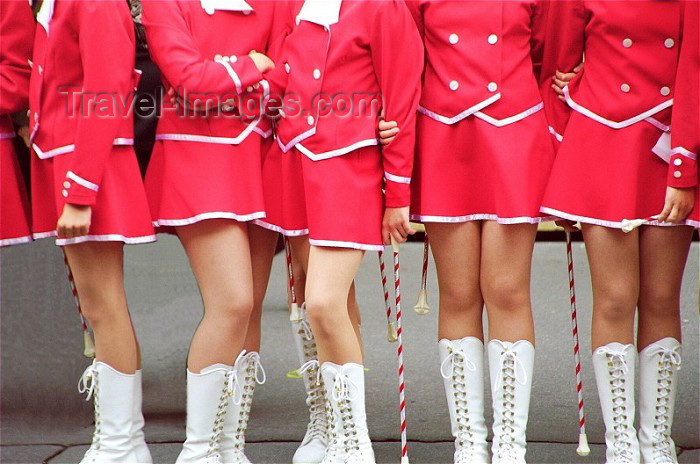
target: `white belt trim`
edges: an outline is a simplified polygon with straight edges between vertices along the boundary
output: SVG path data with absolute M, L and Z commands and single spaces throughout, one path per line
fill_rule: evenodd
M 197 142 L 217 144 L 224 144 L 237 145 L 245 141 L 250 134 L 255 130 L 261 119 L 258 119 L 245 128 L 237 137 L 230 137 L 210 136 L 191 134 L 172 133 L 156 134 L 156 140 L 161 141 L 178 141 Z
M 299 135 L 293 139 L 287 144 L 283 143 L 280 137 L 277 137 L 278 144 L 284 153 L 287 153 L 291 148 L 295 146 L 302 141 L 316 134 L 316 125 L 309 130 Z
M 12 133 L 0 133 L 0 140 L 12 139 L 15 137 L 15 133 L 14 132 Z
M 75 144 L 73 144 L 55 148 L 47 151 L 42 151 L 37 144 L 32 144 L 32 148 L 40 159 L 47 159 L 52 157 L 61 155 L 69 153 L 75 151 Z M 134 144 L 134 140 L 130 138 L 115 138 L 112 145 L 119 146 L 130 146 Z
M 410 177 L 406 177 L 394 175 L 386 171 L 384 171 L 384 175 L 387 180 L 397 183 L 405 184 L 409 184 L 411 183 L 411 179 Z
M 309 234 L 308 228 L 304 229 L 292 230 L 284 229 L 278 226 L 262 220 L 261 219 L 257 219 L 252 222 L 255 224 L 266 229 L 280 233 L 285 236 L 292 237 L 307 235 Z
M 614 129 L 620 129 L 628 127 L 636 123 L 646 119 L 655 114 L 673 105 L 673 98 L 670 99 L 650 109 L 631 118 L 618 122 L 609 120 L 586 108 L 577 103 L 571 98 L 568 87 L 568 85 L 562 89 L 567 103 L 571 108 L 589 118 Z M 653 122 L 649 122 L 655 125 Z
M 67 178 L 72 180 L 78 184 L 93 191 L 98 192 L 99 190 L 99 186 L 77 175 L 73 171 L 68 171 L 66 175 Z
M 318 154 L 314 153 L 299 143 L 295 146 L 298 150 L 309 158 L 314 161 L 318 161 L 341 156 L 358 149 L 370 146 L 375 146 L 379 144 L 378 139 L 369 139 L 357 142 L 349 146 L 333 150 Z
M 418 105 L 418 112 L 419 112 L 437 121 L 448 125 L 452 125 L 457 123 L 471 115 L 490 105 L 501 98 L 501 93 L 499 92 L 453 117 L 444 116 L 434 112 L 422 106 Z
M 686 149 L 682 147 L 677 147 L 672 149 L 671 154 L 672 155 L 680 154 L 681 155 L 693 160 L 697 160 L 698 155 L 697 154 Z
M 237 74 L 230 65 L 230 64 L 226 62 L 221 58 L 217 59 L 214 61 L 220 64 L 224 67 L 234 83 L 238 94 L 242 94 L 242 82 Z
M 557 141 L 562 142 L 563 140 L 563 135 L 560 134 L 556 132 L 556 130 L 551 126 L 548 127 L 548 128 L 551 135 L 554 136 Z
M 522 112 L 512 116 L 499 120 L 485 114 L 480 111 L 474 113 L 474 116 L 479 118 L 497 127 L 501 127 L 515 123 L 528 117 L 529 116 L 538 112 L 544 108 L 544 104 L 545 103 L 541 102 L 536 105 Z
M 384 251 L 385 247 L 382 245 L 375 245 L 344 241 L 324 240 L 318 240 L 309 238 L 309 244 L 313 246 L 322 247 L 333 247 L 348 248 L 367 251 Z

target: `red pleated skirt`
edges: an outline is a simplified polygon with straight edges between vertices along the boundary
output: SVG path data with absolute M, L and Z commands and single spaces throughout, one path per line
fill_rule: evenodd
M 30 213 L 29 203 L 22 174 L 15 153 L 12 138 L 13 134 L 5 135 L 0 133 L 0 247 L 17 244 L 26 243 L 32 240 L 31 232 L 29 223 Z
M 474 116 L 469 117 L 453 125 L 444 124 L 422 114 L 418 114 L 416 159 L 412 184 L 411 220 L 421 222 L 456 223 L 477 220 L 491 220 L 506 224 L 527 223 L 536 223 L 549 219 L 540 213 L 541 202 L 554 158 L 554 152 L 543 110 L 516 122 L 499 128 Z
M 264 174 L 267 217 L 256 222 L 262 226 L 289 236 L 309 234 L 310 245 L 377 251 L 383 249 L 381 230 L 384 207 L 383 187 L 383 171 L 380 152 L 377 147 L 362 148 L 341 156 L 317 161 L 312 160 L 295 149 L 284 154 L 276 144 L 266 156 L 263 169 Z
M 156 239 L 151 221 L 151 217 L 136 157 L 132 147 L 128 146 L 114 146 L 107 162 L 95 204 L 92 208 L 91 224 L 88 236 L 56 240 L 56 245 L 66 245 L 90 241 L 118 241 L 128 244 L 134 244 L 152 242 Z M 61 194 L 66 173 L 71 167 L 74 153 L 69 153 L 42 160 L 33 153 L 31 161 L 32 177 L 31 181 L 32 195 L 32 224 L 34 238 L 56 237 L 56 224 L 65 204 L 65 199 Z
M 156 141 L 148 169 L 145 184 L 154 223 L 158 232 L 174 233 L 174 227 L 187 225 L 210 219 L 230 219 L 243 222 L 265 217 L 262 176 L 261 152 L 269 142 L 253 134 L 237 145 L 182 141 Z
M 542 211 L 547 214 L 585 223 L 620 229 L 623 219 L 643 219 L 657 215 L 663 210 L 667 185 L 668 164 L 652 151 L 663 131 L 644 120 L 623 129 L 613 129 L 577 112 L 573 112 L 558 153 L 546 191 Z M 697 207 L 693 214 L 697 217 Z

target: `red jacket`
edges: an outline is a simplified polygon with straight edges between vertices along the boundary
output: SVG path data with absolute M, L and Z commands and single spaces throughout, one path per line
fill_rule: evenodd
M 585 58 L 584 70 L 565 87 L 565 95 L 570 108 L 612 128 L 621 129 L 642 121 L 652 124 L 667 133 L 670 129 L 672 112 L 667 109 L 674 105 L 675 80 L 679 62 L 679 52 L 683 36 L 684 0 L 649 0 L 627 1 L 589 0 L 560 0 L 551 2 L 548 16 L 547 49 L 544 60 L 542 86 L 548 89 L 555 71 L 569 72 Z M 697 169 L 692 159 L 683 160 L 679 170 L 673 157 L 669 171 L 668 185 L 680 188 L 697 185 Z M 548 110 L 548 117 L 552 125 L 552 132 L 559 137 L 563 134 L 569 116 L 551 90 L 545 100 L 552 108 Z
M 285 152 L 295 147 L 311 159 L 320 160 L 347 154 L 358 148 L 377 145 L 377 127 L 379 116 L 384 111 L 386 119 L 397 121 L 402 130 L 395 140 L 382 150 L 386 183 L 386 207 L 407 207 L 410 202 L 410 182 L 413 165 L 416 111 L 420 96 L 420 77 L 423 61 L 423 48 L 413 20 L 403 0 L 324 0 L 335 13 L 329 22 L 318 16 L 313 5 L 325 2 L 298 3 L 290 20 L 296 19 L 296 26 L 286 39 L 280 64 L 268 77 L 272 84 L 273 95 L 286 92 L 283 114 L 278 127 L 278 142 Z
M 27 109 L 29 104 L 28 100 L 30 72 L 30 63 L 35 25 L 31 9 L 27 1 L 7 0 L 0 0 L 0 137 L 14 137 L 14 131 L 10 114 Z
M 472 114 L 498 126 L 515 122 L 541 109 L 543 105 L 538 86 L 537 77 L 541 63 L 546 22 L 545 2 L 541 0 L 512 1 L 488 0 L 465 1 L 461 0 L 406 0 L 424 40 L 426 52 L 426 63 L 420 111 L 430 117 L 447 124 L 455 124 Z
M 688 169 L 692 169 L 693 165 L 697 165 L 697 158 L 700 153 L 700 13 L 700 1 L 687 1 L 684 18 L 684 33 L 676 80 L 671 136 L 672 146 L 671 170 L 680 170 L 682 174 L 685 167 L 690 165 Z M 668 174 L 675 176 L 675 171 Z M 700 204 L 695 206 L 700 209 Z
M 30 88 L 30 102 L 33 149 L 41 159 L 73 152 L 73 158 L 64 185 L 63 193 L 68 203 L 90 205 L 94 204 L 106 163 L 114 145 L 133 145 L 132 99 L 138 77 L 134 69 L 135 53 L 134 27 L 127 2 L 120 0 L 85 1 L 81 0 L 44 0 L 37 17 L 38 25 L 35 38 L 33 64 Z
M 248 87 L 264 79 L 248 55 L 251 50 L 271 55 L 280 44 L 275 44 L 275 32 L 282 28 L 278 23 L 285 22 L 290 14 L 287 1 L 247 0 L 228 0 L 224 2 L 181 0 L 143 0 L 143 20 L 152 57 L 161 71 L 166 88 L 173 88 L 190 103 L 196 100 L 213 103 L 215 107 L 225 106 L 222 111 L 215 111 L 207 115 L 189 112 L 187 118 L 174 107 L 165 107 L 158 125 L 157 139 L 193 141 L 212 143 L 239 144 L 254 131 L 265 136 L 270 135 L 268 119 L 260 119 L 259 93 L 246 91 Z M 247 94 L 259 102 L 252 113 L 246 110 L 242 118 L 237 105 L 223 103 L 228 100 L 237 103 Z

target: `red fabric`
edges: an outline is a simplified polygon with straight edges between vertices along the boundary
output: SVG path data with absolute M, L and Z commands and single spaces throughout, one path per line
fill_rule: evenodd
M 265 226 L 289 235 L 298 235 L 307 228 L 309 237 L 314 245 L 362 249 L 377 249 L 382 246 L 381 233 L 383 212 L 381 155 L 375 147 L 362 148 L 346 155 L 315 162 L 294 148 L 285 154 L 277 147 L 273 147 L 266 157 L 264 169 L 267 177 L 275 178 L 274 189 L 266 192 L 266 198 L 273 201 L 266 204 L 268 216 L 260 222 Z
M 67 170 L 99 187 L 113 149 L 115 138 L 133 139 L 133 123 L 129 108 L 137 80 L 134 68 L 135 45 L 133 22 L 126 2 L 119 0 L 108 0 L 89 2 L 78 0 L 63 0 L 56 3 L 48 34 L 43 26 L 37 26 L 30 94 L 31 122 L 34 134 L 35 150 L 44 152 L 74 144 L 75 153 Z M 98 193 L 69 179 L 64 179 L 69 183 L 67 200 L 72 204 L 94 205 Z M 78 91 L 84 92 L 82 109 L 79 96 Z M 100 94 L 97 98 L 86 96 Z
M 11 139 L 0 140 L 0 172 L 2 176 L 0 183 L 0 226 L 0 246 L 9 245 L 29 241 L 31 236 L 29 222 L 30 213 L 28 201 L 22 177 Z
M 265 211 L 263 193 L 261 157 L 261 145 L 270 143 L 254 135 L 238 145 L 214 144 L 191 142 L 157 141 L 150 162 L 145 184 L 154 222 L 161 224 L 159 232 L 173 232 L 172 226 L 191 224 L 205 219 L 224 218 L 247 221 L 262 217 Z
M 544 82 L 557 71 L 569 72 L 586 58 L 584 69 L 569 85 L 571 96 L 576 103 L 613 122 L 620 122 L 644 113 L 673 98 L 674 82 L 681 40 L 683 0 L 656 1 L 652 0 L 635 1 L 632 6 L 629 2 L 601 0 L 560 0 L 551 2 L 549 7 L 546 46 L 542 73 Z M 557 109 L 548 113 L 556 133 L 563 134 L 568 113 Z M 664 95 L 660 91 L 667 86 L 671 93 Z M 547 98 L 550 103 L 558 103 L 557 99 Z M 670 38 L 673 44 L 665 45 Z M 670 120 L 660 121 L 668 125 Z M 629 89 L 626 93 L 622 86 Z
M 668 165 L 651 151 L 662 131 L 647 122 L 640 122 L 624 129 L 612 129 L 578 113 L 573 113 L 553 167 L 543 202 L 543 207 L 557 210 L 584 222 L 619 228 L 622 219 L 646 218 L 659 214 L 664 206 Z
M 105 172 L 103 176 L 100 190 L 93 205 L 88 240 L 104 240 L 109 236 L 111 241 L 135 242 L 150 241 L 155 240 L 154 232 L 138 164 L 132 148 L 124 146 L 113 148 L 106 160 Z M 32 156 L 32 196 L 34 200 L 32 210 L 33 222 L 33 232 L 43 237 L 55 233 L 56 223 L 66 201 L 61 194 L 66 173 L 75 163 L 76 152 L 43 160 Z
M 26 1 L 0 0 L 0 139 L 0 196 L 1 200 L 0 229 L 0 246 L 23 242 L 30 238 L 29 217 L 29 206 L 22 176 L 10 137 L 14 137 L 14 129 L 10 114 L 28 109 L 29 82 L 31 71 L 29 62 L 31 56 L 35 24 L 30 6 Z
M 171 107 L 164 111 L 158 125 L 158 134 L 189 134 L 230 138 L 239 136 L 255 118 L 259 117 L 262 98 L 261 91 L 247 91 L 248 87 L 261 81 L 263 77 L 247 54 L 253 50 L 273 56 L 278 52 L 285 34 L 282 25 L 290 14 L 288 1 L 251 0 L 247 3 L 253 8 L 252 12 L 216 10 L 211 16 L 204 10 L 199 2 L 187 0 L 144 0 L 143 5 L 143 20 L 152 56 L 161 71 L 166 88 L 173 88 L 183 97 L 192 103 L 196 100 L 222 105 L 226 99 L 249 98 L 242 103 L 255 103 L 253 110 L 235 110 L 225 115 L 205 116 L 188 113 L 190 117 L 182 117 L 184 112 Z M 223 64 L 214 60 L 220 57 L 228 58 L 227 63 L 241 82 L 236 82 Z M 259 124 L 264 130 L 269 130 L 269 122 L 267 118 Z
M 366 144 L 376 142 L 379 115 L 383 110 L 387 120 L 396 120 L 402 129 L 395 140 L 381 152 L 384 169 L 388 174 L 409 179 L 412 171 L 415 136 L 415 116 L 420 94 L 420 77 L 423 57 L 419 34 L 403 0 L 357 0 L 344 2 L 340 10 L 340 20 L 328 30 L 318 24 L 302 21 L 287 38 L 282 54 L 283 62 L 270 77 L 275 89 L 283 85 L 295 101 L 287 101 L 283 109 L 286 117 L 279 121 L 278 137 L 287 148 L 294 146 L 316 155 L 350 147 L 359 142 Z M 349 106 L 349 115 L 337 111 L 329 113 L 314 103 L 319 92 L 332 96 L 340 94 L 352 101 L 380 98 L 378 111 L 364 111 L 360 103 Z M 386 184 L 386 202 L 388 207 L 408 206 L 410 199 L 409 184 L 388 180 Z M 286 79 L 282 73 L 286 72 L 286 63 L 291 71 Z
M 529 109 L 541 101 L 536 78 L 541 65 L 546 22 L 545 1 L 537 0 L 513 1 L 452 1 L 406 0 L 423 36 L 426 52 L 426 61 L 421 106 L 440 115 L 452 118 L 461 114 L 465 117 L 481 108 L 485 101 L 500 94 L 500 99 L 486 107 L 483 112 L 497 119 L 502 119 Z M 460 85 L 455 91 L 449 87 L 452 81 Z M 488 87 L 490 82 L 497 85 L 492 91 Z
M 695 156 L 700 156 L 700 3 L 696 1 L 686 1 L 685 6 L 683 39 L 680 55 L 675 87 L 674 106 L 672 120 L 672 147 L 686 151 Z M 668 176 L 668 184 L 675 186 L 695 186 L 698 191 L 698 162 L 691 157 L 680 154 L 676 154 L 671 157 Z M 700 207 L 695 207 L 695 222 L 699 225 L 698 214 Z M 675 177 L 676 170 L 682 173 L 680 178 Z
M 538 222 L 542 217 L 539 211 L 555 153 L 548 136 L 544 112 L 541 111 L 523 120 L 500 128 L 472 116 L 454 125 L 446 125 L 420 114 L 418 118 L 418 143 L 411 212 L 412 219 L 424 222 L 462 222 L 470 220 L 495 220 L 506 223 Z

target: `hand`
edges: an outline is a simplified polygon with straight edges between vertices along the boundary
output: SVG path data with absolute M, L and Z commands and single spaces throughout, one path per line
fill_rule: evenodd
M 666 222 L 674 224 L 681 224 L 687 217 L 692 210 L 695 202 L 695 188 L 689 188 L 679 189 L 671 187 L 667 187 L 666 191 L 665 204 L 664 209 L 658 217 L 658 222 Z
M 22 139 L 27 147 L 30 148 L 31 144 L 30 142 L 30 138 L 31 134 L 28 126 L 24 125 L 25 126 L 22 126 L 18 129 L 17 133 Z
M 563 220 L 559 220 L 555 221 L 556 225 L 562 228 L 566 231 L 572 233 L 580 231 L 580 229 L 575 221 L 567 220 L 561 219 Z
M 275 64 L 270 58 L 263 54 L 253 50 L 248 54 L 253 61 L 260 73 L 265 73 L 275 69 Z
M 91 224 L 91 206 L 77 205 L 66 203 L 57 224 L 57 233 L 59 238 L 73 238 L 87 235 Z
M 568 73 L 563 73 L 559 71 L 556 71 L 556 75 L 552 77 L 553 82 L 552 87 L 555 92 L 559 95 L 560 100 L 565 101 L 563 92 L 563 88 L 567 86 L 572 79 L 583 69 L 584 64 L 582 63 L 574 68 L 572 72 Z
M 393 238 L 396 243 L 402 243 L 406 241 L 408 236 L 415 234 L 415 230 L 411 228 L 409 220 L 409 207 L 402 207 L 400 208 L 386 208 L 385 211 L 382 226 L 382 238 L 385 245 L 390 245 Z
M 389 145 L 396 137 L 400 130 L 396 121 L 385 121 L 384 119 L 380 119 L 378 127 L 379 131 L 379 140 L 382 145 L 385 146 Z

